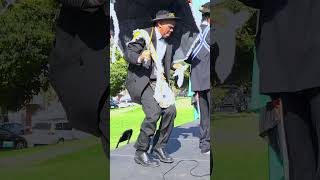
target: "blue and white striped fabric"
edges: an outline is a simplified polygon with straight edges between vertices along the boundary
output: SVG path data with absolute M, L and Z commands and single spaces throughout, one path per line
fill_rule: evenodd
M 203 47 L 207 49 L 210 53 L 210 46 L 206 41 L 206 37 L 208 34 L 210 30 L 210 26 L 207 26 L 203 32 L 199 33 L 199 43 L 193 52 L 192 56 L 192 60 L 194 59 Z

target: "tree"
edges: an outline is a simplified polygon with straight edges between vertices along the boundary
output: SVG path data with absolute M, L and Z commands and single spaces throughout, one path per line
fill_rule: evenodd
M 48 86 L 47 72 L 48 56 L 51 50 L 51 46 L 54 38 L 54 23 L 56 15 L 58 11 L 58 4 L 53 0 L 25 0 L 19 2 L 12 6 L 1 14 L 0 15 L 0 106 L 3 111 L 12 110 L 17 110 L 23 107 L 31 100 L 33 96 L 39 93 L 41 89 L 46 89 Z
M 116 60 L 115 62 L 110 64 L 110 96 L 115 96 L 121 91 L 125 89 L 125 81 L 127 74 L 127 69 L 128 65 L 123 56 L 121 56 L 119 51 L 116 51 Z

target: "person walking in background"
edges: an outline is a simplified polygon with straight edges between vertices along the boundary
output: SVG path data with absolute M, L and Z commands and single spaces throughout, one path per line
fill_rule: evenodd
M 191 64 L 191 90 L 196 93 L 195 97 L 199 104 L 200 118 L 200 139 L 199 146 L 201 153 L 210 154 L 210 123 L 211 111 L 210 98 L 211 100 L 210 91 L 211 87 L 210 76 L 210 27 L 210 2 L 209 2 L 201 6 L 200 12 L 202 13 L 202 22 L 200 26 L 201 30 L 199 37 L 199 41 L 196 45 L 187 61 L 186 62 Z

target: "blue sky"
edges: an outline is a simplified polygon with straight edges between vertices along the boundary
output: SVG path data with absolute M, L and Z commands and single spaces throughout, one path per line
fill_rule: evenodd
M 199 9 L 201 6 L 202 5 L 210 1 L 211 0 L 192 0 L 192 2 L 191 7 L 195 17 L 195 22 L 196 20 L 197 25 L 200 25 L 201 21 L 201 14 L 199 10 Z

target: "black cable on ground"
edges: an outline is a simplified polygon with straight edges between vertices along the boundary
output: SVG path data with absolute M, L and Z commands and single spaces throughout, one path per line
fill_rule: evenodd
M 166 173 L 167 174 L 177 167 L 180 163 L 185 161 L 186 162 L 195 162 L 197 163 L 196 166 L 195 165 L 192 169 L 191 167 L 190 174 L 191 176 L 199 178 L 207 176 L 210 176 L 210 173 L 202 175 L 198 175 L 193 173 L 192 171 L 198 167 L 199 166 L 199 162 L 196 160 L 181 160 L 179 161 L 178 161 L 176 165 L 175 165 L 163 174 L 163 180 L 166 180 L 165 175 L 166 177 Z

